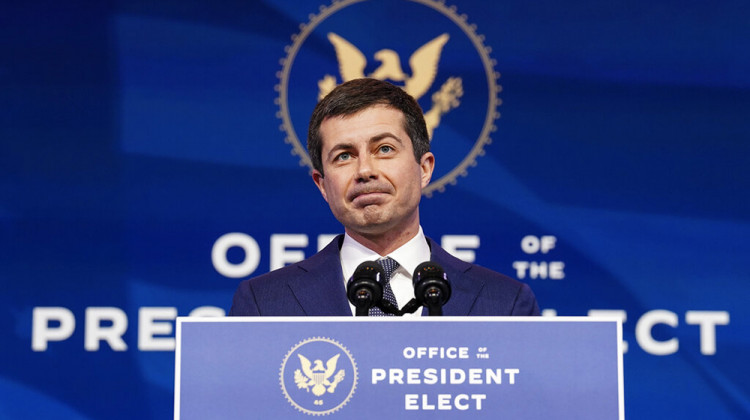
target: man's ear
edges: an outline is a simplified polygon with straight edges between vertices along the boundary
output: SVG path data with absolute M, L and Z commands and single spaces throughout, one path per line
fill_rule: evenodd
M 435 161 L 434 155 L 429 151 L 422 156 L 420 160 L 421 176 L 421 180 L 422 188 L 424 188 L 430 183 L 432 174 L 434 169 Z
M 315 183 L 324 199 L 327 203 L 327 197 L 324 184 L 324 175 L 320 172 L 316 170 L 312 170 L 312 176 L 314 183 Z

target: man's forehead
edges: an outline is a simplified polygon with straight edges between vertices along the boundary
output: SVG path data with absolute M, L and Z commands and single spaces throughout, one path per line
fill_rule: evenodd
M 348 120 L 353 119 L 369 111 L 380 109 L 385 110 L 389 110 L 393 111 L 398 114 L 399 124 L 403 122 L 405 118 L 404 113 L 399 109 L 387 104 L 374 104 L 369 106 L 352 113 L 342 114 L 329 116 L 323 119 L 321 123 L 321 127 L 325 123 L 329 121 L 336 120 L 341 120 L 345 121 Z
M 389 138 L 394 140 L 406 147 L 411 147 L 412 142 L 403 124 L 403 118 L 401 113 L 398 119 L 391 119 L 384 121 L 377 121 L 360 131 L 356 131 L 361 125 L 351 126 L 347 126 L 344 119 L 342 124 L 338 124 L 332 119 L 333 125 L 321 126 L 320 134 L 321 140 L 321 151 L 325 154 L 337 149 L 346 149 L 359 147 L 356 145 L 378 143 Z

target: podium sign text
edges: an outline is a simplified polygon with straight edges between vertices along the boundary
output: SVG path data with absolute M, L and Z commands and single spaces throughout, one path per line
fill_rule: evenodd
M 306 418 L 322 415 L 341 418 L 375 419 L 390 418 L 430 418 L 617 419 L 623 417 L 621 326 L 616 321 L 587 318 L 465 318 L 437 317 L 409 320 L 394 318 L 177 318 L 175 419 Z

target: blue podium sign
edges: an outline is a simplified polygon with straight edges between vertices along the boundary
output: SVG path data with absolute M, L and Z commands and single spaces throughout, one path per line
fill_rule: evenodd
M 618 321 L 583 317 L 532 318 L 452 317 L 412 319 L 388 318 L 325 318 L 178 318 L 175 385 L 175 418 L 184 420 L 214 418 L 305 418 L 322 415 L 343 418 L 373 419 L 392 418 L 424 418 L 623 419 L 624 413 L 621 341 L 621 325 Z

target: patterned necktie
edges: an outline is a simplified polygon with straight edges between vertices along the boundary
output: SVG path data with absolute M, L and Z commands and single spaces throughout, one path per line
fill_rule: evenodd
M 393 272 L 399 267 L 399 263 L 390 257 L 377 260 L 377 263 L 384 269 L 385 273 L 383 292 L 383 299 L 391 303 L 395 306 L 398 307 L 390 282 Z M 379 308 L 373 306 L 369 311 L 369 316 L 392 316 L 394 315 L 385 313 Z

